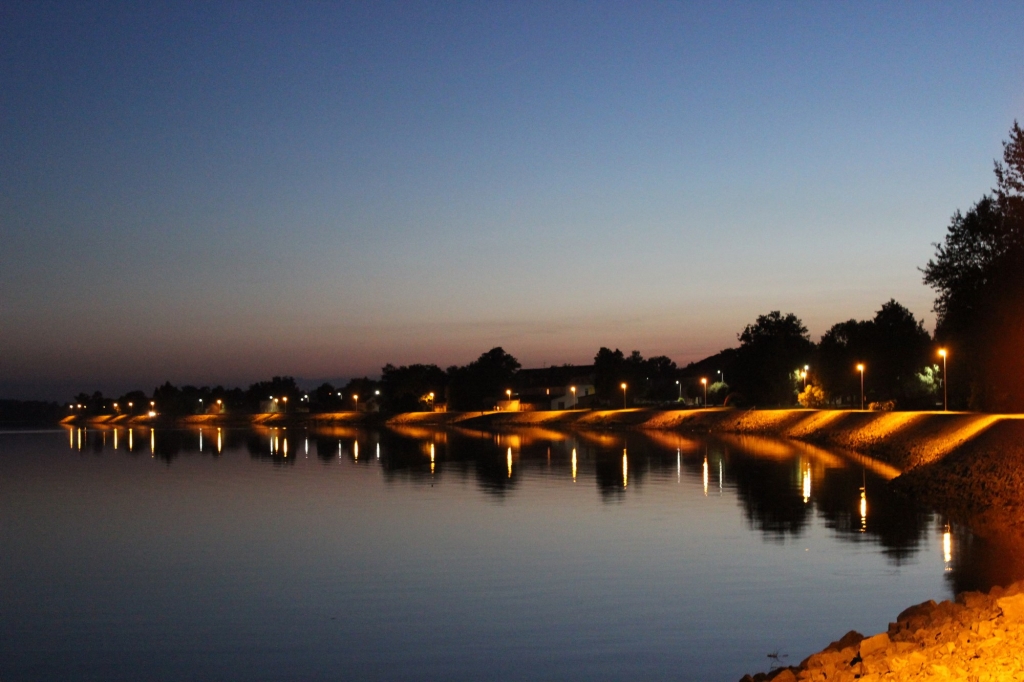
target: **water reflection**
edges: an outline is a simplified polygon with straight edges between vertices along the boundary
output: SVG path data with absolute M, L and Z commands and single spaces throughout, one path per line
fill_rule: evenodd
M 621 504 L 648 486 L 674 480 L 680 494 L 709 495 L 711 467 L 717 468 L 719 494 L 734 494 L 748 524 L 768 542 L 778 543 L 805 535 L 813 518 L 820 519 L 842 542 L 877 542 L 889 562 L 899 565 L 919 551 L 929 533 L 941 533 L 942 560 L 952 585 L 976 589 L 1024 573 L 1024 552 L 973 536 L 960 525 L 944 523 L 936 528 L 933 513 L 890 491 L 886 481 L 895 473 L 881 464 L 795 442 L 725 435 L 701 441 L 675 434 L 558 432 L 544 429 L 491 432 L 477 430 L 414 428 L 368 430 L 331 426 L 310 428 L 300 435 L 305 456 L 312 450 L 322 466 L 350 465 L 379 468 L 385 484 L 433 485 L 449 479 L 472 482 L 484 494 L 500 498 L 537 479 L 590 484 L 605 504 Z M 138 430 L 151 457 L 170 465 L 181 456 L 218 457 L 224 453 L 247 452 L 252 459 L 290 468 L 295 464 L 292 442 L 296 436 L 285 428 L 217 429 L 215 449 L 208 446 L 204 429 L 106 428 L 68 427 L 68 449 L 79 454 L 113 452 L 126 456 L 139 456 L 134 430 Z M 359 456 L 371 447 L 375 457 Z

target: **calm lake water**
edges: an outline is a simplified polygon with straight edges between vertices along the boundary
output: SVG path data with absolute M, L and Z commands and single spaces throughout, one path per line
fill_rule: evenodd
M 673 434 L 581 433 L 530 430 L 496 433 L 461 430 L 219 430 L 99 429 L 0 433 L 0 680 L 730 680 L 770 666 L 769 653 L 792 665 L 850 629 L 879 632 L 907 605 L 985 585 L 997 552 L 970 534 L 887 492 L 883 470 L 871 463 L 795 442 L 739 437 L 698 440 Z

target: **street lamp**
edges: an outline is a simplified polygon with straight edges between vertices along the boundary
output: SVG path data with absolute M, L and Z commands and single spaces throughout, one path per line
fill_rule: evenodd
M 865 368 L 864 364 L 857 364 L 856 369 L 860 372 L 861 394 L 861 410 L 864 410 L 864 374 Z
M 353 394 L 353 398 L 355 406 L 355 410 L 358 411 L 358 401 L 359 397 L 358 394 Z
M 940 348 L 938 352 L 943 361 L 943 370 L 942 374 L 944 399 L 944 411 L 948 411 L 948 391 L 947 368 L 947 350 L 944 348 Z
M 724 384 L 724 372 L 721 370 L 716 370 L 716 374 L 720 375 L 720 382 Z
M 677 379 L 675 382 L 678 388 L 679 396 L 678 395 L 678 400 L 680 403 L 682 398 L 681 393 L 681 382 Z
M 576 392 L 576 387 L 571 385 L 570 390 L 573 395 L 573 409 L 576 409 L 577 405 Z
M 623 382 L 620 386 L 623 392 L 623 408 L 626 409 L 626 400 L 627 384 Z
M 702 377 L 700 381 L 703 386 L 704 390 L 704 403 L 703 405 L 705 409 L 707 406 L 707 379 Z
M 512 393 L 511 389 L 506 389 L 506 393 L 508 402 L 511 402 L 511 393 Z
M 801 377 L 803 380 L 803 385 L 804 389 L 806 389 L 807 383 L 807 371 L 803 369 L 800 373 Z

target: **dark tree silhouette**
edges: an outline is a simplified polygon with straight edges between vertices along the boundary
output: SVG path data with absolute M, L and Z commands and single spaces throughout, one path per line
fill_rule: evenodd
M 416 364 L 396 367 L 390 363 L 382 367 L 381 394 L 385 410 L 391 413 L 418 411 L 430 409 L 428 394 L 434 393 L 436 401 L 441 401 L 448 381 L 446 373 L 436 365 Z
M 488 409 L 493 406 L 494 402 L 505 397 L 505 392 L 513 386 L 516 373 L 520 368 L 520 363 L 500 347 L 495 347 L 480 356 L 477 360 L 462 367 L 451 367 L 448 371 L 449 386 L 448 396 L 449 402 L 455 409 L 466 410 L 475 410 Z
M 896 400 L 897 404 L 906 407 L 928 407 L 927 400 L 916 377 L 931 360 L 933 351 L 931 337 L 913 313 L 893 299 L 879 309 L 873 319 L 868 321 L 851 320 L 835 324 L 821 338 L 813 365 L 812 382 L 818 381 L 833 399 L 850 404 L 859 403 L 859 374 L 854 370 L 857 363 L 866 363 L 869 380 L 865 385 L 869 398 L 875 400 Z
M 759 316 L 754 324 L 748 325 L 738 337 L 741 343 L 736 356 L 737 386 L 750 400 L 759 405 L 790 405 L 795 403 L 796 391 L 795 371 L 810 361 L 815 346 L 808 337 L 806 328 L 800 319 L 791 313 L 784 315 L 778 310 L 765 315 Z
M 949 382 L 953 403 L 967 404 L 974 409 L 1003 410 L 1024 410 L 1024 387 L 1017 379 L 1024 371 L 1024 354 L 1019 352 L 1024 343 L 1024 185 L 1024 132 L 1015 121 L 1008 142 L 1004 143 L 1003 161 L 995 164 L 997 184 L 993 196 L 984 196 L 966 214 L 954 213 L 943 243 L 937 244 L 935 255 L 923 269 L 924 281 L 936 291 L 934 309 L 937 314 L 936 338 L 950 349 L 950 363 L 956 367 L 959 380 Z

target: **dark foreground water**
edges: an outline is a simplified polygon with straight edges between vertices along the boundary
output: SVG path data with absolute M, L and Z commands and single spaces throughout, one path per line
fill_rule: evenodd
M 353 429 L 232 431 L 207 428 L 178 431 L 76 429 L 41 433 L 0 433 L 0 680 L 733 680 L 779 661 L 794 664 L 849 629 L 878 632 L 905 606 L 985 583 L 989 549 L 978 540 L 888 492 L 878 466 L 798 443 L 746 438 L 694 440 L 669 434 L 572 434 L 535 430 L 499 434 L 453 430 L 358 431 Z

